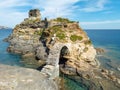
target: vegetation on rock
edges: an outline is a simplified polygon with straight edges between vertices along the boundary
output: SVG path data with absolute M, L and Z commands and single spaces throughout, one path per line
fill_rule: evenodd
M 52 30 L 52 34 L 54 34 L 58 32 L 63 32 L 61 28 L 61 26 L 56 26 L 58 25 L 51 27 L 50 29 Z
M 54 21 L 67 23 L 74 23 L 74 21 L 70 21 L 69 19 L 65 18 L 57 17 L 59 18 L 54 19 Z
M 90 40 L 88 40 L 84 42 L 86 46 L 87 45 L 91 45 L 92 43 L 92 41 Z
M 57 35 L 56 35 L 60 40 L 64 40 L 66 36 L 65 35 L 64 33 L 57 33 Z
M 65 31 L 63 31 L 61 26 L 54 26 L 50 28 L 50 32 L 52 35 L 52 37 L 55 33 L 56 34 L 56 38 L 57 36 L 60 40 L 64 40 L 66 36 L 65 33 Z
M 42 35 L 42 31 L 35 31 L 34 34 L 36 35 L 40 35 L 41 36 Z
M 80 41 L 84 38 L 82 36 L 72 35 L 71 34 L 70 40 L 74 42 L 78 40 Z

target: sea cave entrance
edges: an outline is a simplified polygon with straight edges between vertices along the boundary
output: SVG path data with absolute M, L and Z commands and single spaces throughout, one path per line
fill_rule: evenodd
M 64 48 L 63 46 L 60 52 L 59 64 L 60 68 L 64 68 L 70 54 L 68 47 L 64 46 Z

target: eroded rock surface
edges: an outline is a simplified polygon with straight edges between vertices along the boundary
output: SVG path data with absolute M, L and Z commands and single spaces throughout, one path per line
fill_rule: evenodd
M 49 79 L 44 75 L 40 72 L 36 70 L 32 69 L 17 67 L 13 66 L 15 67 L 0 64 L 0 90 L 59 90 L 57 85 L 54 81 Z

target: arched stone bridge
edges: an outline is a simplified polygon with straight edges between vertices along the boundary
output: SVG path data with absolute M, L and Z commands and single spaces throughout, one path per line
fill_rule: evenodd
M 71 52 L 71 48 L 69 47 L 71 47 L 71 43 L 64 43 L 66 44 L 61 43 L 57 43 L 50 49 L 49 56 L 48 57 L 46 67 L 45 65 L 41 71 L 43 73 L 49 77 L 49 78 L 54 79 L 54 78 L 59 76 L 59 63 L 61 50 L 63 47 L 67 47 L 69 51 L 70 52 Z

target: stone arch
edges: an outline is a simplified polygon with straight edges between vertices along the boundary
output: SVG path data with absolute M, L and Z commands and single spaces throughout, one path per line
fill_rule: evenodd
M 59 63 L 57 63 L 61 66 L 59 67 L 65 67 L 65 63 L 66 63 L 70 54 L 69 48 L 67 46 L 63 46 L 60 51 L 59 56 Z
M 54 78 L 59 76 L 60 67 L 59 69 L 60 65 L 59 64 L 60 62 L 59 63 L 60 60 L 60 55 L 62 55 L 62 57 L 66 55 L 67 54 L 69 54 L 64 51 L 68 50 L 70 55 L 70 47 L 69 49 L 70 45 L 71 44 L 66 44 L 60 43 L 62 44 L 55 44 L 49 52 L 49 55 L 46 62 L 46 66 L 43 67 L 41 71 L 43 73 L 47 75 L 51 78 Z
M 47 64 L 55 66 L 59 65 L 59 62 L 61 51 L 62 50 L 65 48 L 68 48 L 66 49 L 70 51 L 69 46 L 70 45 L 64 44 L 55 44 L 49 52 L 49 55 L 47 59 Z M 65 49 L 65 51 L 66 51 L 66 50 Z

